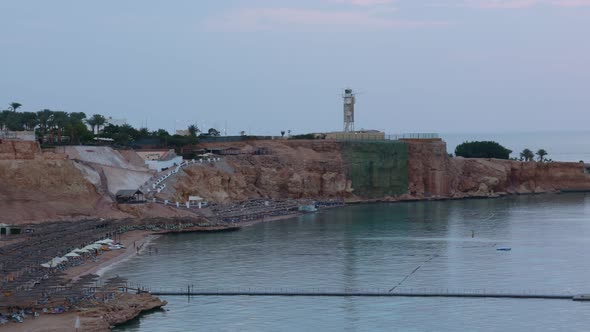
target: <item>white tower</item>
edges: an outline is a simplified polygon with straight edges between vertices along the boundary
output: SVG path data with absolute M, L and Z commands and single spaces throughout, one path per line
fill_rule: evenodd
M 351 89 L 347 88 L 344 92 L 343 96 L 344 106 L 344 132 L 349 132 L 354 131 L 354 115 L 355 95 Z

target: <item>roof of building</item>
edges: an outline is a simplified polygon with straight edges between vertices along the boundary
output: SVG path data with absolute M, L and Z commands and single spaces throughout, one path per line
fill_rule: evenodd
M 128 189 L 126 190 L 120 190 L 116 192 L 116 196 L 119 197 L 132 197 L 137 194 L 142 195 L 144 194 L 139 190 L 132 190 Z

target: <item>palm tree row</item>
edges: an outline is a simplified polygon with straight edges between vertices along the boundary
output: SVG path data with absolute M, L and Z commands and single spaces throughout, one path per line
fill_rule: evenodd
M 520 154 L 520 160 L 523 161 L 533 161 L 534 159 L 535 154 L 538 156 L 538 161 L 541 162 L 547 161 L 545 158 L 548 154 L 546 150 L 542 149 L 539 149 L 536 153 L 532 153 L 534 152 L 526 147 Z
M 71 143 L 79 144 L 82 138 L 91 139 L 96 128 L 98 130 L 106 124 L 106 117 L 96 114 L 87 119 L 85 113 L 81 112 L 73 112 L 55 111 L 48 109 L 44 109 L 37 112 L 16 112 L 23 104 L 13 102 L 9 104 L 9 108 L 0 112 L 0 130 L 7 131 L 36 131 L 41 138 L 45 139 L 50 143 L 61 143 L 64 136 L 68 136 Z M 92 134 L 86 126 L 86 123 L 92 127 Z

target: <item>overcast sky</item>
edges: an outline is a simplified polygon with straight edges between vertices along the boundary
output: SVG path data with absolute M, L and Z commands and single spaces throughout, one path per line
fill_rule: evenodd
M 0 0 L 0 107 L 14 101 L 22 103 L 25 111 L 48 109 L 102 114 L 128 120 L 131 125 L 172 130 L 197 122 L 199 126 L 226 128 L 231 135 L 243 130 L 256 134 L 279 134 L 281 128 L 295 133 L 342 130 L 341 90 L 348 86 L 358 91 L 355 127 L 384 130 L 389 133 L 566 130 L 587 129 L 590 122 L 590 0 L 176 0 L 172 1 L 122 0 L 85 1 L 73 0 Z

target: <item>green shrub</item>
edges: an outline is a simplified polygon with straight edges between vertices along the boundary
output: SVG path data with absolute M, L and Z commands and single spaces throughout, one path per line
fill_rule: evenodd
M 455 155 L 460 157 L 471 158 L 487 158 L 508 159 L 512 151 L 504 147 L 497 142 L 489 141 L 474 141 L 472 142 L 465 142 L 457 146 L 455 150 Z

